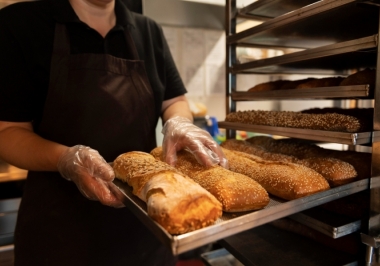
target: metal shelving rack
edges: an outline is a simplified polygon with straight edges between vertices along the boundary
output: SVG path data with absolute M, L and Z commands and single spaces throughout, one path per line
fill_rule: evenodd
M 237 9 L 235 0 L 226 0 L 226 107 L 227 113 L 236 112 L 237 101 L 283 100 L 290 99 L 335 99 L 339 100 L 348 99 L 368 99 L 374 101 L 373 132 L 360 132 L 353 134 L 251 125 L 227 122 L 219 122 L 219 127 L 226 129 L 227 138 L 234 138 L 237 130 L 273 134 L 316 141 L 321 141 L 352 145 L 366 145 L 372 147 L 371 175 L 368 179 L 370 195 L 370 216 L 364 230 L 361 234 L 362 241 L 366 246 L 365 262 L 369 265 L 373 264 L 374 250 L 380 248 L 380 106 L 380 53 L 378 53 L 379 35 L 379 1 L 349 0 L 325 0 L 321 1 L 305 0 L 259 0 L 244 8 Z M 362 69 L 368 67 L 377 69 L 375 88 L 368 85 L 320 88 L 300 90 L 250 92 L 238 91 L 236 79 L 238 74 L 303 74 L 346 75 L 350 69 Z M 244 47 L 269 48 L 298 48 L 302 51 L 266 59 L 261 59 L 243 63 L 238 63 L 236 50 L 239 46 Z M 237 22 L 242 19 L 250 19 L 264 21 L 259 25 L 236 33 Z

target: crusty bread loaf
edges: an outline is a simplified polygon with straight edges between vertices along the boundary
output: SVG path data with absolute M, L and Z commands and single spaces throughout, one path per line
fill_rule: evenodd
M 210 168 L 206 168 L 198 163 L 194 156 L 189 152 L 182 150 L 177 153 L 177 157 L 176 168 L 194 180 L 216 197 L 223 204 L 223 211 L 228 212 L 236 212 L 254 210 L 260 209 L 266 206 L 269 202 L 269 197 L 267 192 L 262 186 L 252 179 L 242 174 L 232 172 L 222 167 L 217 165 Z M 151 151 L 151 153 L 156 159 L 162 159 L 162 147 L 158 147 Z
M 293 156 L 299 159 L 326 158 L 334 158 L 341 161 L 346 162 L 354 167 L 357 173 L 356 180 L 368 178 L 371 173 L 370 163 L 371 157 L 371 153 L 348 151 L 325 149 L 314 144 L 306 143 L 298 140 L 292 139 L 282 139 L 276 140 L 270 137 L 266 136 L 257 136 L 246 139 L 246 141 L 252 144 L 257 145 L 262 147 L 268 151 Z
M 290 82 L 292 82 L 288 80 L 276 80 L 278 81 L 273 81 L 261 83 L 256 85 L 249 89 L 248 90 L 249 92 L 264 91 L 278 90 L 284 85 Z
M 314 170 L 320 174 L 328 181 L 330 186 L 333 187 L 351 182 L 357 177 L 357 173 L 355 169 L 352 165 L 348 163 L 335 158 L 327 157 L 312 157 L 301 159 L 291 155 L 288 155 L 267 150 L 261 146 L 255 145 L 247 141 L 241 140 L 232 139 L 228 139 L 220 145 L 223 147 L 232 150 L 239 151 L 258 156 L 266 160 L 288 162 L 303 165 L 310 168 Z
M 180 234 L 192 231 L 213 224 L 222 214 L 222 207 L 220 202 L 212 195 L 192 180 L 174 168 L 163 162 L 156 160 L 151 154 L 140 152 L 128 152 L 117 157 L 113 163 L 113 167 L 116 177 L 134 188 L 132 192 L 146 203 L 148 215 L 171 234 Z
M 339 85 L 344 78 L 342 77 L 325 77 L 327 78 L 322 78 L 314 79 L 304 82 L 296 86 L 296 89 L 304 89 L 322 87 L 326 87 L 339 86 Z
M 319 174 L 313 170 L 304 166 L 292 163 L 264 160 L 259 157 L 242 152 L 229 150 L 222 148 L 225 155 L 229 163 L 229 166 L 232 171 L 246 175 L 257 181 L 259 183 L 271 194 L 284 199 L 289 200 L 296 199 L 329 189 L 328 182 Z
M 363 85 L 368 84 L 372 87 L 376 86 L 375 85 L 376 77 L 376 69 L 371 69 L 367 68 L 367 69 L 362 70 L 350 75 L 343 80 L 340 84 L 340 86 L 359 85 Z

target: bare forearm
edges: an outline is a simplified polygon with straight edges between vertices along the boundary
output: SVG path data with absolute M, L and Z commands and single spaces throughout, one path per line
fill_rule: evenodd
M 169 119 L 173 117 L 178 116 L 187 118 L 191 121 L 193 121 L 193 117 L 190 110 L 189 105 L 186 98 L 183 95 L 172 100 L 165 101 L 164 103 L 162 117 L 163 123 L 164 123 Z
M 41 171 L 57 171 L 57 163 L 60 156 L 68 147 L 44 139 L 28 129 L 16 127 L 9 127 L 0 131 L 0 157 L 5 161 L 17 167 L 28 170 Z

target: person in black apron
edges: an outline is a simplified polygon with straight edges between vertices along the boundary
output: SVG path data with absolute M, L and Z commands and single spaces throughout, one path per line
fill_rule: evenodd
M 122 30 L 131 59 L 120 58 L 106 53 L 72 53 L 71 37 L 68 28 L 74 26 L 57 20 L 54 24 L 54 37 L 47 94 L 43 102 L 41 117 L 32 123 L 9 119 L 1 119 L 7 115 L 0 113 L 0 145 L 0 156 L 12 164 L 29 170 L 25 190 L 19 211 L 15 237 L 15 265 L 175 265 L 176 259 L 128 209 L 124 208 L 120 200 L 112 191 L 114 174 L 108 163 L 124 152 L 136 150 L 148 152 L 156 146 L 155 133 L 159 109 L 164 122 L 164 152 L 167 163 L 175 164 L 176 151 L 188 148 L 201 163 L 208 165 L 218 163 L 226 167 L 227 163 L 221 150 L 208 133 L 191 124 L 191 114 L 183 95 L 157 101 L 157 93 L 152 87 L 134 40 L 133 32 L 129 26 Z M 115 27 L 117 10 L 125 7 L 119 1 L 71 0 L 71 5 L 81 20 L 104 37 Z M 99 24 L 99 20 L 91 20 L 91 11 L 104 12 L 107 17 L 107 23 Z M 40 3 L 29 3 L 23 6 L 45 5 Z M 18 49 L 13 42 L 7 49 Z M 136 22 L 136 28 L 142 26 Z M 142 22 L 141 17 L 135 21 Z

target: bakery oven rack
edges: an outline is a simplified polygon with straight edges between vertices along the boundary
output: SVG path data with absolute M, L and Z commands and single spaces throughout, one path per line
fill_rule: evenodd
M 344 234 L 360 229 L 363 245 L 368 250 L 363 256 L 368 266 L 373 263 L 373 250 L 379 247 L 380 223 L 380 112 L 380 56 L 378 52 L 379 38 L 379 1 L 353 0 L 325 0 L 321 1 L 295 0 L 258 0 L 243 8 L 237 9 L 236 0 L 226 0 L 226 106 L 227 114 L 237 111 L 237 102 L 278 100 L 316 100 L 331 99 L 335 101 L 342 100 L 371 100 L 374 106 L 373 127 L 372 132 L 363 132 L 349 133 L 266 126 L 220 121 L 219 128 L 226 128 L 227 138 L 233 138 L 238 130 L 330 143 L 348 144 L 351 149 L 356 149 L 356 145 L 364 145 L 371 148 L 372 155 L 371 168 L 371 176 L 359 182 L 369 182 L 365 192 L 370 194 L 368 205 L 370 209 L 370 216 L 361 221 L 360 225 L 356 222 L 344 226 Z M 353 70 L 360 70 L 365 68 L 376 68 L 376 83 L 351 86 L 342 86 L 318 88 L 251 92 L 237 87 L 237 75 L 243 74 L 270 75 L 295 74 L 339 76 L 346 76 Z M 248 60 L 244 58 L 237 58 L 237 47 L 244 47 L 291 50 L 295 52 L 269 58 Z M 242 253 L 248 257 L 252 254 L 259 255 L 254 252 L 255 246 L 251 247 L 252 252 L 242 243 L 243 233 L 228 237 L 221 241 L 236 256 L 249 265 L 249 259 L 245 259 Z M 236 33 L 237 22 L 249 19 L 262 20 L 261 24 Z M 307 220 L 299 208 L 294 208 L 291 217 L 301 220 Z M 310 202 L 305 202 L 305 206 L 299 207 L 305 210 L 323 203 L 307 198 Z M 359 192 L 351 191 L 343 196 Z M 341 234 L 333 228 L 333 234 Z M 273 249 L 279 244 L 274 242 Z M 245 232 L 254 231 L 255 227 Z M 258 236 L 257 231 L 252 237 Z M 335 198 L 330 198 L 326 201 L 331 201 Z

